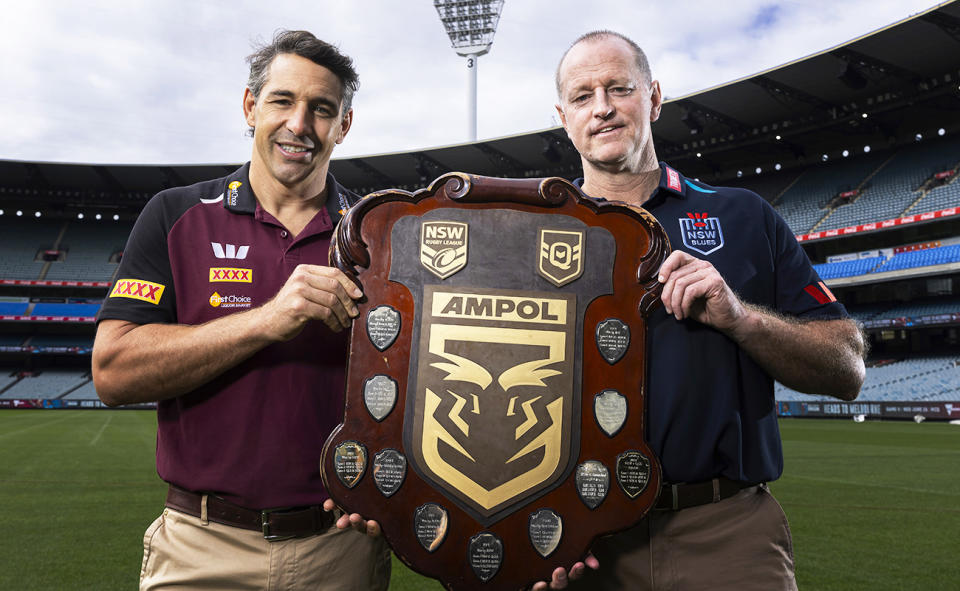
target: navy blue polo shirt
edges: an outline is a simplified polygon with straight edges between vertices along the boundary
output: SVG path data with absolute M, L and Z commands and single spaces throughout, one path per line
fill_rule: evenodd
M 162 479 L 190 490 L 216 493 L 240 505 L 256 509 L 320 504 L 326 497 L 318 470 L 323 442 L 342 417 L 348 332 L 332 333 L 321 322 L 312 322 L 293 340 L 270 345 L 199 389 L 158 403 L 157 468 Z M 260 206 L 249 184 L 249 163 L 227 177 L 164 191 L 150 200 L 139 217 L 128 240 L 115 283 L 97 319 L 120 319 L 139 324 L 159 323 L 196 325 L 259 306 L 275 295 L 299 263 L 325 265 L 333 229 L 343 211 L 359 198 L 336 183 L 332 175 L 327 175 L 328 201 L 296 238 Z
M 659 305 L 648 320 L 647 350 L 648 356 L 647 440 L 661 460 L 665 482 L 697 482 L 720 476 L 740 481 L 755 482 L 776 480 L 783 471 L 783 453 L 777 421 L 773 379 L 727 336 L 690 318 L 679 322 Z M 763 198 L 745 189 L 711 186 L 687 178 L 662 162 L 660 184 L 643 207 L 657 218 L 667 232 L 672 248 L 710 262 L 741 299 L 788 316 L 806 320 L 847 318 L 848 314 L 817 275 L 787 224 Z

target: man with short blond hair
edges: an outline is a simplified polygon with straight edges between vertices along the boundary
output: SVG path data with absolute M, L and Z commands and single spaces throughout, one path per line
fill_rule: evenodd
M 864 343 L 859 329 L 817 276 L 787 225 L 766 201 L 748 190 L 711 186 L 687 177 L 657 159 L 651 126 L 659 117 L 663 97 L 640 46 L 622 34 L 597 30 L 580 37 L 563 56 L 557 70 L 558 112 L 566 132 L 581 156 L 583 168 L 582 190 L 593 198 L 619 201 L 645 208 L 661 222 L 674 249 L 659 270 L 663 304 L 648 320 L 647 438 L 662 464 L 664 484 L 655 507 L 638 526 L 598 541 L 587 561 L 571 568 L 572 589 L 670 589 L 796 589 L 792 543 L 785 516 L 765 483 L 778 479 L 784 465 L 772 386 L 775 379 L 794 389 L 853 400 L 864 380 Z M 563 589 L 568 583 L 566 570 L 558 567 L 549 586 Z

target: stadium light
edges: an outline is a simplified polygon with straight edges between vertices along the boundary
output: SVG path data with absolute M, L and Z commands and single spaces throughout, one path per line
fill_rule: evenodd
M 944 136 L 945 134 L 946 133 L 944 128 L 939 128 L 937 133 L 938 133 L 939 136 Z
M 0 209 L 0 216 L 4 215 L 4 210 L 2 209 Z
M 17 216 L 19 217 L 23 215 L 23 214 L 22 210 L 17 210 L 16 213 Z
M 779 135 L 776 135 L 775 139 L 778 141 L 782 140 L 781 139 L 781 135 L 777 134 Z
M 113 216 L 113 220 L 116 221 L 120 220 L 119 219 L 119 215 L 118 214 L 114 214 Z
M 736 175 L 739 179 L 740 178 L 744 175 L 743 174 L 742 170 L 738 170 Z
M 755 172 L 757 175 L 761 174 L 762 170 L 762 168 L 760 167 L 756 167 Z
M 920 133 L 917 133 L 915 136 L 915 141 L 919 142 L 922 141 L 923 137 L 924 136 Z
M 99 213 L 95 215 L 95 219 L 97 220 L 101 220 L 102 218 L 101 213 L 100 215 Z
M 505 0 L 434 0 L 434 5 L 453 47 L 457 54 L 467 58 L 468 80 L 468 130 L 470 141 L 477 140 L 477 63 L 479 56 L 486 54 L 490 50 Z
M 36 211 L 35 213 L 35 217 L 38 218 L 42 217 L 41 216 L 41 212 L 40 211 Z
M 844 149 L 842 153 L 842 156 L 845 158 L 849 156 L 850 152 L 846 149 Z
M 863 149 L 864 153 L 868 153 L 872 150 L 871 149 L 870 145 L 865 145 Z
M 780 171 L 782 167 L 780 163 L 776 163 L 774 166 L 774 167 L 776 171 Z
M 824 153 L 823 155 L 822 153 L 821 159 L 823 162 L 827 162 L 829 159 L 829 158 L 828 154 Z

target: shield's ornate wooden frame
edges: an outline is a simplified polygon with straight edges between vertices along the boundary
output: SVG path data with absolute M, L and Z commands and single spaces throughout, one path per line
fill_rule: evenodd
M 515 589 L 550 577 L 553 568 L 581 561 L 595 537 L 634 525 L 653 506 L 660 487 L 660 464 L 645 441 L 646 316 L 660 301 L 656 272 L 671 249 L 664 230 L 652 216 L 640 208 L 589 199 L 564 179 L 504 179 L 449 173 L 416 193 L 394 190 L 373 193 L 348 212 L 331 246 L 330 261 L 363 288 L 365 295 L 352 328 L 344 418 L 324 445 L 322 464 L 325 486 L 339 506 L 378 521 L 395 552 L 413 569 L 441 580 L 448 589 Z

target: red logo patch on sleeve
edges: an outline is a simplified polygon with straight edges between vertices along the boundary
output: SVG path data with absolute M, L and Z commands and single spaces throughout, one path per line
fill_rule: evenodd
M 837 301 L 836 297 L 831 292 L 822 281 L 817 285 L 811 284 L 805 287 L 804 291 L 815 299 L 816 299 L 819 304 L 823 305 Z

